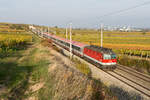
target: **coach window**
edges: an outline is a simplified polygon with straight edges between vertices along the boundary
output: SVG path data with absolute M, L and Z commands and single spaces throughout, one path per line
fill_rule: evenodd
M 76 46 L 76 50 L 80 51 L 80 48 Z
M 65 46 L 67 46 L 67 43 L 65 41 Z
M 81 51 L 81 49 L 82 48 L 78 47 L 78 51 Z
M 80 48 L 74 45 L 73 44 L 73 48 L 78 51 L 80 51 Z
M 69 43 L 65 44 L 69 47 Z
M 75 47 L 76 46 L 72 45 L 72 48 L 75 49 Z

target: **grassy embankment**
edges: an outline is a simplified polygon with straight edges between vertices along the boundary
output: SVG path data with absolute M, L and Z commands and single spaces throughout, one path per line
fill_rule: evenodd
M 40 59 L 37 54 L 42 52 L 46 52 L 47 55 L 48 51 L 43 51 L 36 47 L 35 41 L 32 41 L 32 35 L 30 34 L 31 35 L 9 34 L 0 34 L 0 36 L 3 36 L 3 39 L 1 39 L 1 51 L 3 52 L 0 52 L 0 83 L 1 87 L 0 92 L 0 98 L 12 100 L 12 99 L 17 100 L 17 99 L 20 100 L 24 98 L 27 94 L 25 94 L 25 93 L 28 88 L 30 79 L 32 76 L 32 81 L 33 79 L 35 83 L 45 77 L 46 71 L 47 71 L 47 67 L 50 62 L 45 58 L 41 57 Z M 34 36 L 33 40 L 37 40 L 38 38 L 34 39 L 36 38 Z M 5 38 L 6 36 L 6 40 Z
M 84 74 L 90 77 L 91 77 L 91 71 L 89 67 L 86 63 L 84 63 L 77 59 L 73 59 L 74 64 L 75 62 L 75 67 Z
M 33 85 L 34 84 L 39 81 L 43 80 L 47 73 L 47 69 L 49 64 L 50 64 L 50 61 L 43 56 L 49 54 L 49 51 L 44 49 L 40 49 L 40 43 L 39 45 L 37 44 L 41 42 L 39 38 L 24 30 L 24 26 L 27 26 L 25 25 L 20 25 L 4 23 L 0 23 L 0 99 L 9 100 L 21 100 L 30 94 L 27 94 L 25 93 L 29 87 L 30 83 L 31 85 L 30 81 L 33 81 Z M 41 56 L 39 59 L 39 55 L 37 54 L 41 54 Z

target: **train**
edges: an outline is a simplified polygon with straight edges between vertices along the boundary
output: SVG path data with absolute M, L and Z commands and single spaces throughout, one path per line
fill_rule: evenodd
M 117 60 L 116 54 L 112 51 L 112 49 L 101 47 L 93 45 L 89 45 L 75 41 L 72 41 L 72 52 L 73 54 L 78 56 L 90 62 L 95 65 L 101 69 L 105 69 L 114 70 L 116 68 Z M 57 36 L 49 33 L 44 32 L 46 33 L 42 33 L 42 36 L 45 38 L 49 39 L 56 45 L 58 45 L 63 48 L 69 51 L 70 51 L 70 40 L 63 38 Z

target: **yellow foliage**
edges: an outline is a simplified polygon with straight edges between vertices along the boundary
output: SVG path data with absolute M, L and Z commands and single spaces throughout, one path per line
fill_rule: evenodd
M 31 42 L 32 40 L 32 36 L 30 35 L 16 34 L 0 34 L 0 47 L 4 47 L 2 46 L 8 47 L 20 44 L 20 43 Z

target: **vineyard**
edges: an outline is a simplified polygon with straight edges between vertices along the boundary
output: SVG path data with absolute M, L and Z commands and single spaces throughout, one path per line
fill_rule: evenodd
M 150 32 L 146 32 L 144 35 L 143 32 L 130 32 L 108 31 L 104 31 L 103 38 L 103 45 L 104 47 L 113 49 L 117 54 L 120 54 L 132 56 L 136 56 L 146 58 L 150 58 Z M 100 31 L 92 29 L 73 29 L 72 32 L 72 37 L 74 41 L 78 41 L 89 45 L 96 45 L 100 46 L 100 40 L 101 36 L 100 35 Z M 51 28 L 52 32 L 57 35 L 61 37 L 66 38 L 65 29 L 59 28 Z M 68 33 L 68 37 L 69 39 L 69 35 Z
M 18 24 L 4 23 L 0 23 L 0 32 L 1 34 L 8 33 L 12 34 L 17 33 L 29 33 L 27 32 L 28 30 L 28 25 L 22 24 Z
M 32 36 L 31 35 L 23 34 L 0 34 L 0 56 L 6 55 L 5 56 L 9 54 L 9 53 L 13 53 L 13 51 L 15 51 L 21 48 L 25 48 L 25 46 L 28 42 L 32 42 Z
M 126 55 L 133 56 L 138 56 L 142 58 L 144 57 L 145 58 L 150 58 L 150 51 L 138 50 L 124 49 L 114 49 L 113 51 L 118 54 Z

